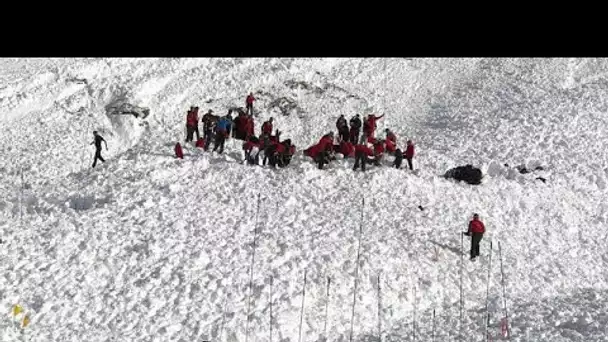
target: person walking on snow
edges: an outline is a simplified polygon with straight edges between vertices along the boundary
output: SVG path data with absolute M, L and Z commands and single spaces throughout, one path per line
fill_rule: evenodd
M 103 137 L 99 135 L 97 131 L 93 131 L 94 137 L 94 141 L 89 145 L 95 144 L 96 151 L 95 152 L 94 161 L 92 165 L 93 169 L 95 167 L 98 159 L 102 162 L 105 162 L 104 158 L 101 155 L 102 145 L 101 147 L 102 140 L 104 143 L 106 148 L 106 152 L 108 150 L 107 143 Z
M 482 221 L 479 220 L 479 215 L 476 213 L 474 213 L 473 218 L 469 223 L 467 232 L 462 233 L 467 236 L 471 236 L 471 241 L 470 260 L 474 261 L 476 257 L 480 255 L 480 251 L 479 245 L 482 239 L 485 232 L 485 227 Z
M 253 93 L 250 92 L 246 99 L 246 111 L 248 115 L 253 115 L 253 102 L 256 101 L 255 96 L 254 98 Z

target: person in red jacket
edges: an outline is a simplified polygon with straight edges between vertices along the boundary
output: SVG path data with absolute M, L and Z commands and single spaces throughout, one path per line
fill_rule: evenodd
M 377 167 L 378 166 L 382 165 L 380 163 L 382 159 L 385 150 L 384 145 L 382 141 L 378 139 L 376 139 L 374 143 L 374 163 Z
M 243 149 L 245 153 L 245 160 L 248 165 L 259 165 L 259 141 L 257 137 L 251 136 L 243 144 Z
M 391 131 L 387 128 L 386 130 L 385 128 L 386 138 L 385 143 L 386 147 L 386 151 L 390 153 L 394 153 L 396 149 L 396 135 Z
M 414 146 L 412 141 L 410 140 L 408 140 L 406 150 L 404 155 L 406 160 L 407 160 L 408 164 L 410 170 L 413 170 L 413 167 L 412 160 L 414 156 Z
M 384 116 L 384 114 L 380 116 L 376 116 L 373 114 L 369 114 L 366 120 L 366 122 L 364 126 L 365 134 L 368 138 L 374 138 L 376 127 L 376 121 L 380 119 Z
M 468 227 L 468 231 L 463 233 L 464 235 L 471 236 L 471 241 L 470 260 L 474 261 L 476 257 L 480 255 L 480 251 L 479 245 L 482 239 L 485 232 L 485 227 L 482 221 L 479 220 L 479 215 L 476 213 L 474 213 L 473 218 L 469 223 Z
M 355 148 L 355 163 L 352 171 L 356 171 L 359 166 L 360 164 L 361 166 L 362 171 L 365 171 L 368 156 L 372 156 L 374 154 L 373 150 L 366 145 L 363 141 L 362 142 L 356 145 Z
M 324 165 L 329 163 L 334 142 L 334 135 L 333 131 L 331 131 L 322 137 L 317 145 L 316 144 L 311 152 L 312 156 L 317 164 L 319 169 L 323 169 Z
M 268 121 L 264 122 L 261 128 L 261 136 L 267 134 L 269 137 L 272 133 L 273 129 L 273 118 L 271 117 Z
M 347 140 L 342 140 L 339 146 L 339 152 L 346 158 L 350 157 L 354 157 L 355 153 L 355 148 L 353 144 L 349 141 Z
M 200 135 L 198 127 L 198 107 L 196 107 L 192 106 L 188 112 L 187 114 L 186 123 L 186 127 L 187 133 L 186 142 L 194 141 L 193 140 L 193 135 L 196 131 L 197 139 L 200 138 Z
M 251 93 L 247 96 L 246 101 L 246 111 L 248 115 L 253 115 L 253 102 L 256 101 L 256 100 L 252 93 Z
M 254 121 L 252 117 L 250 116 L 246 116 L 244 120 L 244 129 L 246 136 L 245 135 L 245 140 L 249 139 L 249 137 L 254 136 Z

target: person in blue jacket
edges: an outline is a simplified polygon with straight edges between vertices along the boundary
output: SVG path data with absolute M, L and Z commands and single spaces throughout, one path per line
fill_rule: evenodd
M 232 125 L 232 120 L 228 116 L 224 116 L 219 119 L 215 128 L 215 135 L 214 152 L 219 149 L 218 153 L 222 153 L 224 149 L 224 145 L 226 138 L 227 138 Z

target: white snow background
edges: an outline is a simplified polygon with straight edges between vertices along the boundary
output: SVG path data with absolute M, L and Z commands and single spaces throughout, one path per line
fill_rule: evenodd
M 608 341 L 607 257 L 608 99 L 608 59 L 229 59 L 0 59 L 0 286 L 0 337 L 2 341 L 271 341 L 288 342 L 349 341 L 359 230 L 362 234 L 352 341 L 380 341 L 409 341 L 432 341 L 432 311 L 436 311 L 435 341 L 457 341 L 460 328 L 466 341 L 484 341 L 486 293 L 491 240 L 493 248 L 489 295 L 490 329 L 494 341 L 500 340 L 504 301 L 508 310 L 511 341 Z M 297 145 L 298 155 L 287 168 L 275 170 L 241 164 L 241 142 L 227 141 L 224 155 L 198 150 L 186 143 L 184 160 L 173 158 L 173 144 L 184 139 L 185 114 L 191 104 L 223 114 L 232 106 L 241 106 L 250 90 L 257 96 L 256 135 L 263 121 L 273 115 L 277 127 Z M 415 172 L 372 166 L 367 173 L 352 172 L 353 160 L 337 160 L 322 171 L 300 152 L 335 127 L 337 116 L 370 113 L 386 114 L 377 127 L 395 130 L 400 148 L 409 137 L 416 142 Z M 487 228 L 478 262 L 468 261 L 469 238 L 464 240 L 463 323 L 460 327 L 461 236 L 473 212 L 479 213 Z M 449 168 L 470 163 L 481 168 L 485 175 L 482 185 L 461 184 L 440 177 Z M 108 115 L 105 107 L 121 100 L 151 109 L 147 119 Z M 98 130 L 107 140 L 106 162 L 92 170 L 92 130 Z M 22 332 L 9 314 L 13 304 L 22 304 L 32 321 Z M 257 195 L 261 195 L 249 319 L 249 290 Z M 268 107 L 272 101 L 282 97 L 294 101 L 299 109 L 286 116 Z M 545 171 L 522 175 L 502 164 L 543 166 Z M 501 245 L 506 299 L 502 292 L 498 241 Z M 300 326 L 305 271 L 307 277 L 301 335 Z M 361 199 L 366 201 L 361 222 Z

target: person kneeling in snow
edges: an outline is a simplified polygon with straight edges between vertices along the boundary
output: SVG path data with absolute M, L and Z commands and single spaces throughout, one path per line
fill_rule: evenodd
M 288 140 L 283 141 L 277 149 L 279 151 L 278 164 L 279 167 L 284 167 L 288 166 L 294 153 L 295 153 L 295 145 L 291 144 L 291 139 L 286 139 Z
M 259 150 L 260 152 L 258 145 L 259 141 L 257 137 L 253 136 L 252 136 L 244 143 L 243 144 L 243 149 L 245 153 L 245 160 L 247 161 L 248 165 L 258 165 L 259 163 Z
M 376 139 L 374 145 L 374 164 L 377 166 L 381 166 L 381 162 L 385 151 L 384 145 L 382 141 L 378 139 Z

